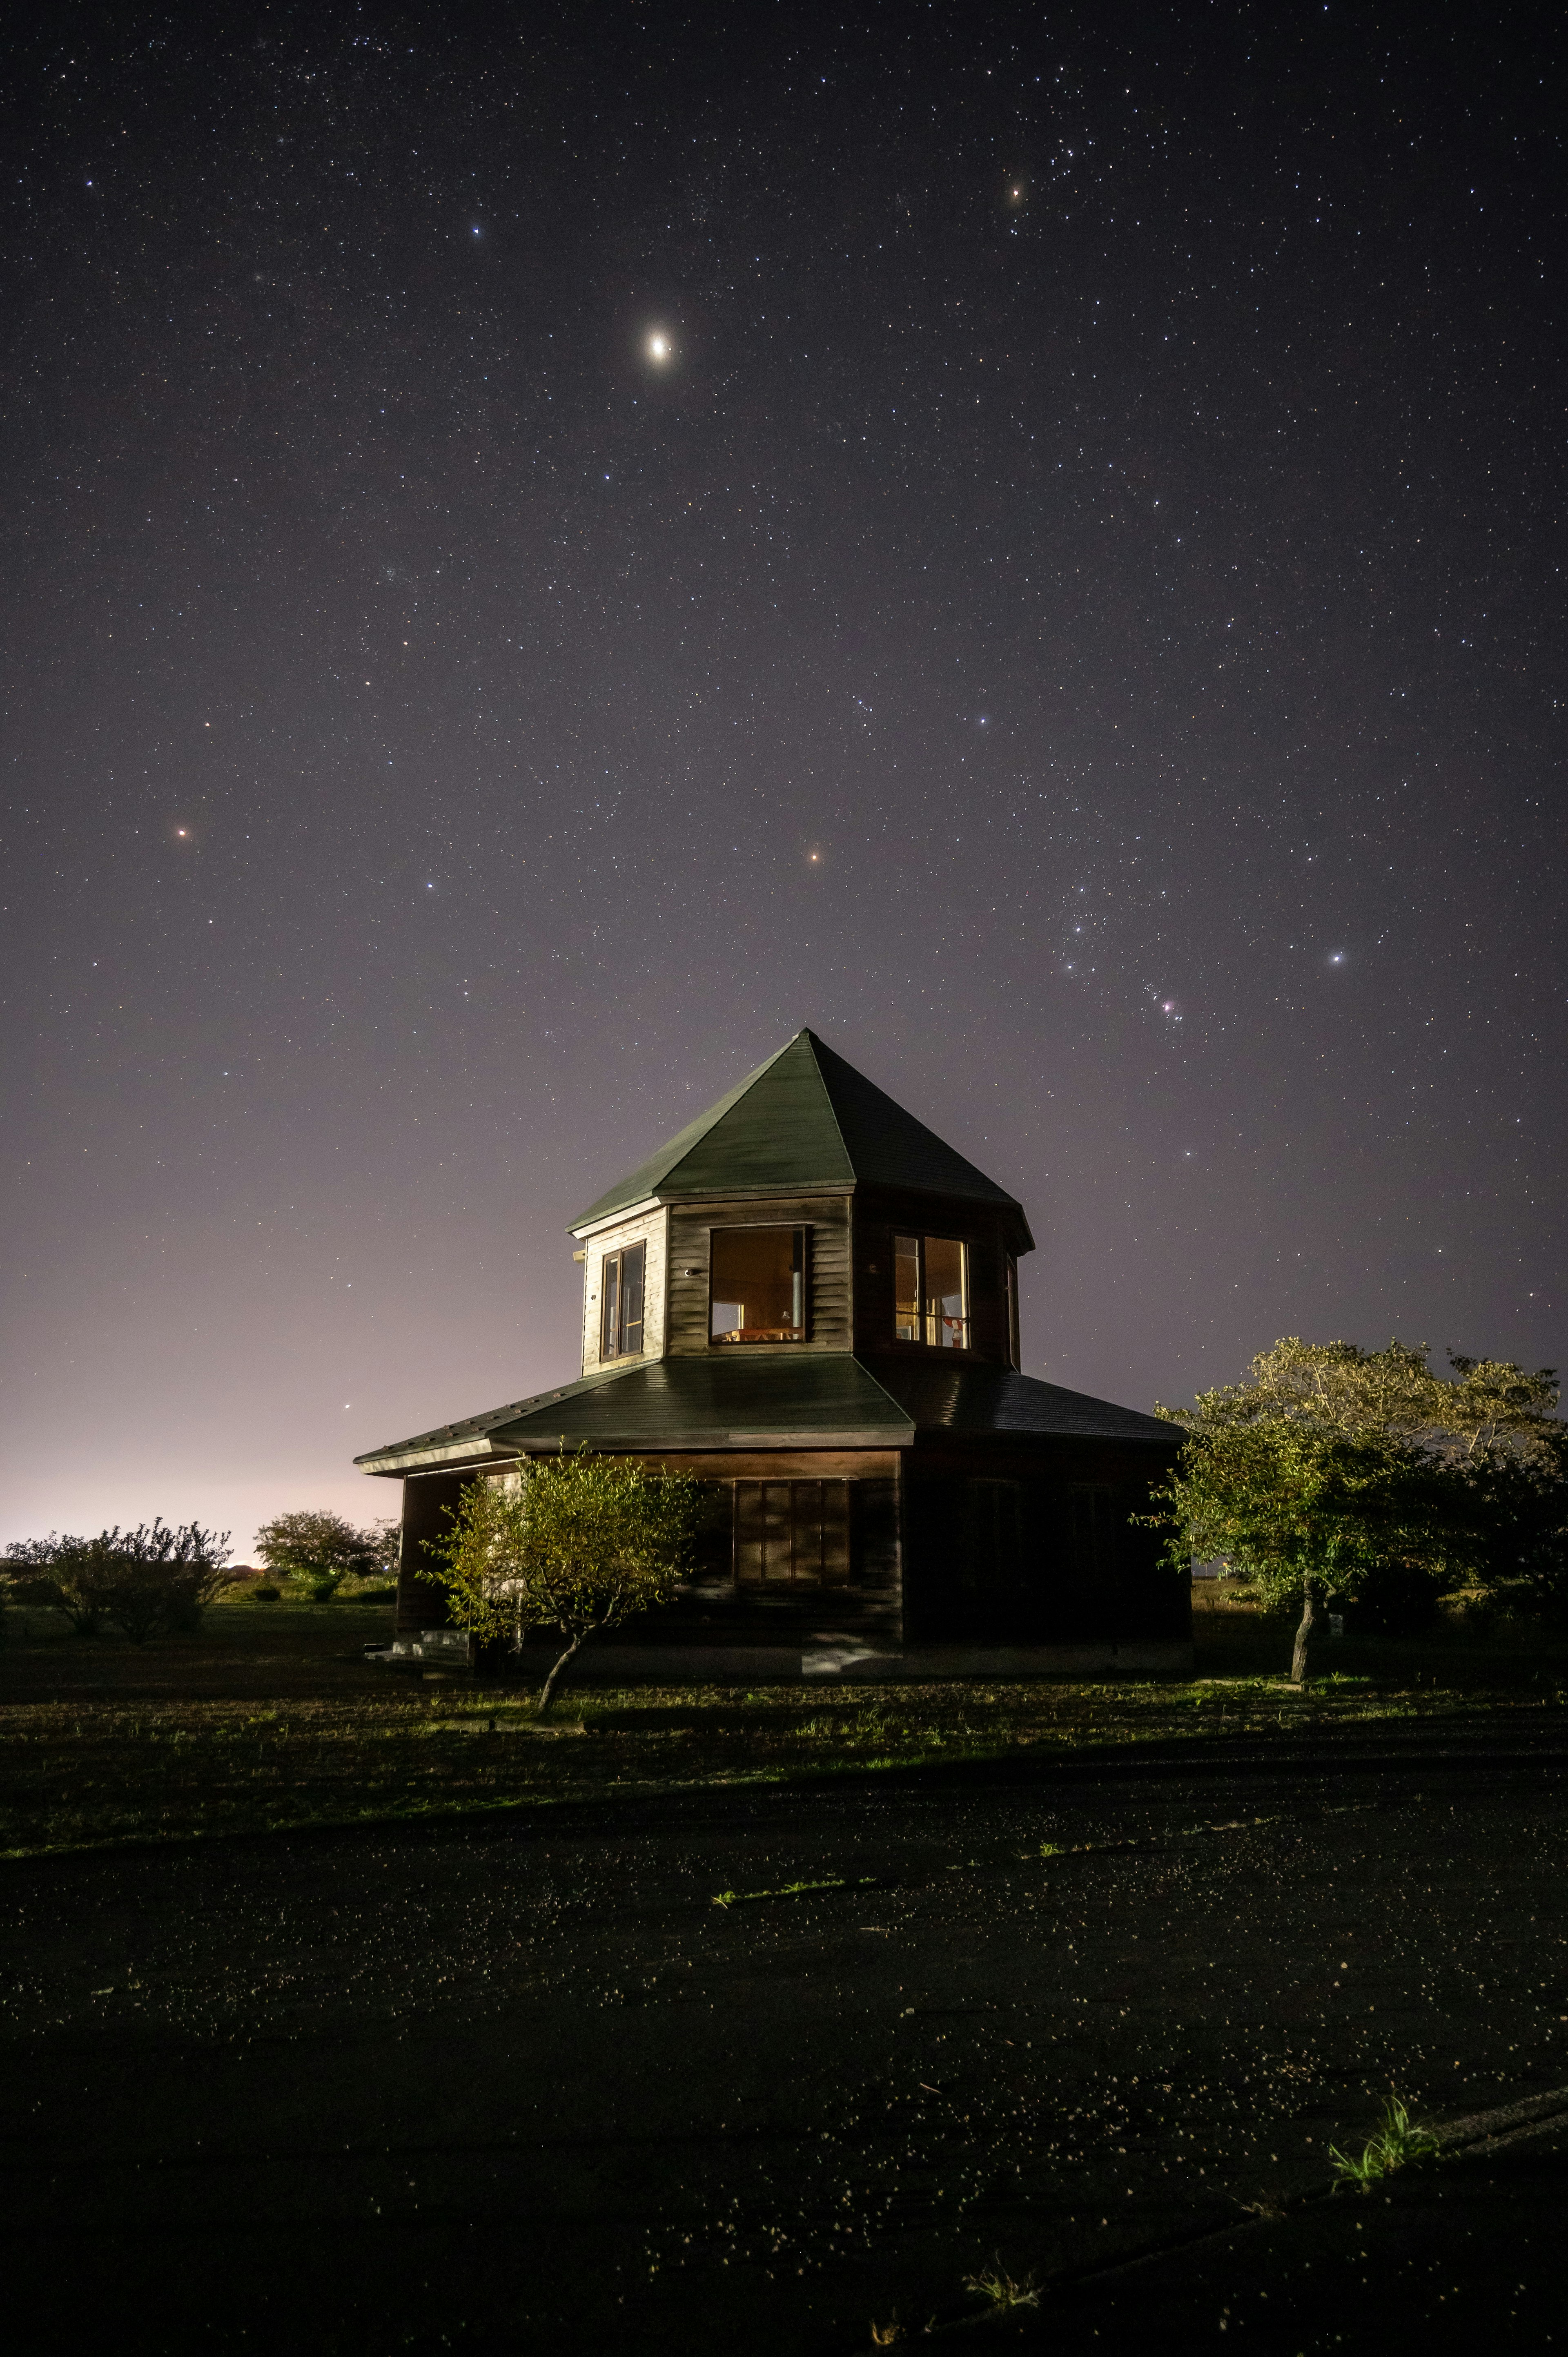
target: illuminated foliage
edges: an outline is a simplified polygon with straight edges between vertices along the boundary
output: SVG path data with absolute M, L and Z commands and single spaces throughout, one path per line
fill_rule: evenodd
M 564 1448 L 558 1457 L 539 1459 L 501 1481 L 477 1480 L 467 1488 L 432 1577 L 446 1588 L 456 1618 L 483 1642 L 509 1639 L 517 1645 L 529 1627 L 557 1627 L 569 1641 L 549 1674 L 538 1705 L 542 1715 L 567 1664 L 589 1637 L 670 1601 L 688 1569 L 703 1508 L 701 1488 L 691 1477 Z
M 1291 1674 L 1303 1678 L 1317 1606 L 1331 1596 L 1420 1617 L 1444 1589 L 1481 1576 L 1499 1554 L 1501 1523 L 1510 1512 L 1521 1527 L 1563 1473 L 1563 1426 L 1553 1415 L 1560 1395 L 1553 1372 L 1453 1355 L 1451 1378 L 1432 1370 L 1427 1348 L 1392 1342 L 1382 1351 L 1286 1338 L 1253 1360 L 1246 1381 L 1201 1394 L 1190 1410 L 1159 1410 L 1187 1434 L 1178 1469 L 1158 1498 L 1175 1556 L 1221 1557 L 1255 1584 L 1268 1605 L 1302 1604 Z

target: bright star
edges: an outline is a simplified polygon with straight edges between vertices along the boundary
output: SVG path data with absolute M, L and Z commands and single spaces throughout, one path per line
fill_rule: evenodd
M 671 347 L 669 338 L 661 332 L 656 332 L 650 336 L 647 348 L 650 358 L 660 364 L 665 361 L 671 357 Z

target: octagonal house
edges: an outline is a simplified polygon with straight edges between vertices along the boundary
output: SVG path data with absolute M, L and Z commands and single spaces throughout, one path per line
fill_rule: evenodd
M 443 1624 L 443 1591 L 418 1575 L 464 1485 L 566 1444 L 681 1469 L 715 1485 L 714 1523 L 691 1581 L 674 1604 L 583 1652 L 579 1675 L 669 1680 L 1013 1674 L 1033 1671 L 1181 1670 L 1192 1657 L 1187 1581 L 1161 1562 L 1157 1536 L 1131 1522 L 1175 1459 L 1177 1436 L 1158 1419 L 1026 1376 L 1020 1371 L 1017 1262 L 1034 1244 L 1020 1202 L 805 1030 L 589 1207 L 572 1226 L 585 1271 L 581 1374 L 573 1381 L 359 1457 L 362 1470 L 404 1485 L 395 1652 L 429 1661 L 466 1649 L 463 1632 Z

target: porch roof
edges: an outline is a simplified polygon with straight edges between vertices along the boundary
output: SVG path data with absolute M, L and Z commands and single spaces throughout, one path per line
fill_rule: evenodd
M 630 1362 L 367 1453 L 354 1460 L 366 1473 L 389 1475 L 495 1460 L 583 1444 L 607 1451 L 696 1451 L 731 1448 L 903 1448 L 923 1432 L 1159 1441 L 1174 1450 L 1177 1438 L 1170 1426 L 1154 1417 L 994 1366 L 901 1358 L 865 1360 L 849 1353 L 738 1353 Z

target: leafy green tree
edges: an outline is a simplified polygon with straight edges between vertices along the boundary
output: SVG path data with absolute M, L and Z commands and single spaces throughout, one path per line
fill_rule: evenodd
M 366 1578 L 386 1571 L 396 1565 L 396 1523 L 382 1523 L 363 1530 L 331 1510 L 300 1510 L 277 1516 L 255 1534 L 255 1550 L 270 1569 L 300 1581 L 315 1601 L 328 1602 L 348 1577 Z
M 1153 1518 L 1173 1533 L 1171 1555 L 1222 1556 L 1255 1582 L 1270 1604 L 1301 1603 L 1292 1678 L 1304 1678 L 1316 1611 L 1326 1597 L 1427 1602 L 1477 1571 L 1498 1550 L 1500 1527 L 1511 1511 L 1518 1522 L 1549 1485 L 1564 1429 L 1553 1415 L 1559 1391 L 1552 1370 L 1530 1373 L 1513 1363 L 1451 1356 L 1452 1378 L 1432 1370 L 1427 1349 L 1393 1342 L 1378 1352 L 1344 1341 L 1316 1344 L 1288 1337 L 1253 1360 L 1246 1381 L 1201 1394 L 1191 1410 L 1159 1410 L 1187 1435 L 1176 1475 L 1156 1497 L 1165 1512 Z
M 1527 1454 L 1492 1453 L 1466 1468 L 1477 1511 L 1479 1540 L 1475 1575 L 1487 1605 L 1530 1617 L 1568 1621 L 1568 1432 L 1560 1427 L 1554 1439 Z
M 477 1480 L 465 1489 L 448 1535 L 436 1550 L 441 1565 L 424 1575 L 446 1587 L 455 1615 L 481 1641 L 509 1641 L 518 1647 L 529 1627 L 556 1627 L 568 1641 L 548 1674 L 537 1706 L 541 1717 L 548 1710 L 558 1682 L 581 1646 L 596 1634 L 670 1601 L 688 1570 L 703 1505 L 700 1485 L 689 1477 L 587 1452 L 563 1452 L 557 1457 L 534 1460 L 507 1480 Z
M 1311 1633 L 1326 1599 L 1360 1596 L 1390 1560 L 1424 1570 L 1442 1562 L 1454 1535 L 1455 1480 L 1417 1450 L 1376 1435 L 1348 1437 L 1275 1420 L 1191 1427 L 1176 1471 L 1155 1497 L 1165 1511 L 1158 1519 L 1176 1532 L 1174 1559 L 1222 1557 L 1255 1585 L 1270 1608 L 1301 1604 L 1290 1675 L 1298 1684 L 1306 1676 Z

